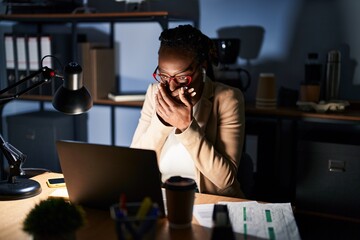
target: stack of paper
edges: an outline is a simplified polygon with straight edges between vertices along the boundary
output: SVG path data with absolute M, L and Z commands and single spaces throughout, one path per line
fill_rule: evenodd
M 237 239 L 268 239 L 272 240 L 289 239 L 300 239 L 300 237 L 290 203 L 262 204 L 254 201 L 248 202 L 220 202 L 217 204 L 226 204 L 228 207 L 231 223 Z M 212 228 L 212 215 L 214 204 L 202 204 L 198 205 L 194 205 L 194 215 L 201 226 Z
M 144 101 L 145 99 L 145 93 L 130 93 L 118 94 L 111 92 L 109 93 L 108 94 L 108 98 L 114 101 Z

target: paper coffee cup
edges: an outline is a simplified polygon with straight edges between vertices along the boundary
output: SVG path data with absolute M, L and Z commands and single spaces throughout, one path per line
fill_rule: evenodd
M 166 204 L 167 206 L 167 216 L 170 228 L 186 228 L 191 226 L 192 217 L 193 213 L 193 208 L 195 192 L 196 184 L 194 180 L 189 178 L 185 178 L 178 176 L 174 176 L 165 181 Z

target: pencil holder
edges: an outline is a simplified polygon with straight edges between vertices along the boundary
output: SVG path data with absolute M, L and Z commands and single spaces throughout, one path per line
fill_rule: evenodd
M 116 224 L 116 229 L 117 235 L 119 240 L 142 240 L 155 239 L 157 221 L 159 217 L 159 209 L 157 205 L 153 204 L 144 212 L 142 208 L 142 204 L 137 202 L 138 203 L 130 203 L 126 204 L 125 208 L 120 208 L 119 204 L 115 204 L 110 207 L 110 213 L 111 217 L 115 220 Z

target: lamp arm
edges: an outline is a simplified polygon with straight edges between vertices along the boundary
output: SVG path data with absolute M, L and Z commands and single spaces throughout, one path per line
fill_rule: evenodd
M 14 183 L 16 176 L 26 175 L 22 168 L 22 166 L 25 161 L 27 156 L 10 144 L 11 143 L 5 142 L 5 141 L 0 133 L 0 148 L 3 154 L 6 158 L 8 160 L 9 166 L 9 171 L 8 182 L 10 183 Z
M 0 101 L 10 100 L 15 99 L 28 92 L 35 88 L 39 87 L 39 86 L 52 80 L 53 77 L 60 77 L 62 76 L 57 75 L 54 70 L 49 68 L 45 66 L 46 67 L 43 67 L 37 71 L 27 76 L 13 84 L 2 90 L 0 90 L 0 97 Z M 12 95 L 8 94 L 4 96 L 1 96 L 3 94 L 9 91 L 14 89 L 19 85 L 24 83 L 39 75 L 43 76 L 40 81 L 38 81 L 24 89 Z
M 52 80 L 53 77 L 56 77 L 55 71 L 45 66 L 41 68 L 37 71 L 27 76 L 13 84 L 2 90 L 0 90 L 0 104 L 4 104 L 8 101 L 15 99 L 37 87 Z M 6 142 L 0 134 L 0 149 L 8 161 L 9 166 L 9 170 L 8 183 L 14 183 L 17 176 L 26 175 L 22 168 L 22 166 L 25 161 L 27 156 L 10 144 L 11 143 Z M 7 94 L 3 96 L 1 95 L 3 94 L 32 79 L 39 75 L 44 76 L 38 81 L 29 86 L 22 90 L 13 94 Z
M 0 105 L 3 105 L 12 100 L 15 99 L 37 87 L 45 83 L 49 82 L 55 77 L 60 77 L 63 81 L 62 87 L 58 88 L 53 97 L 53 107 L 57 110 L 66 114 L 72 115 L 84 113 L 91 108 L 93 104 L 90 93 L 88 91 L 83 85 L 82 74 L 82 69 L 80 65 L 74 62 L 70 62 L 64 69 L 64 77 L 56 74 L 55 71 L 47 67 L 43 67 L 33 73 L 2 90 L 0 90 Z M 41 187 L 39 183 L 31 179 L 19 178 L 21 179 L 16 179 L 17 176 L 25 175 L 22 166 L 25 161 L 27 156 L 21 152 L 9 143 L 4 141 L 4 140 L 0 133 L 0 150 L 7 159 L 9 166 L 9 174 L 7 182 L 0 181 L 0 200 L 5 199 L 18 199 L 31 197 L 41 193 Z M 30 84 L 22 90 L 16 90 L 17 86 L 23 84 L 31 79 Z M 41 75 L 38 81 L 32 81 L 37 75 Z M 0 165 L 3 164 L 3 158 L 0 153 Z M 9 91 L 15 90 L 15 94 L 9 93 Z M 46 57 L 54 57 L 50 55 L 46 55 L 41 61 Z

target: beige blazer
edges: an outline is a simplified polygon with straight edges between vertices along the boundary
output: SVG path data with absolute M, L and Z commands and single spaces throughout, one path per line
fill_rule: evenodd
M 202 96 L 199 103 L 199 109 L 195 115 L 191 124 L 184 132 L 175 135 L 188 151 L 194 161 L 196 172 L 196 180 L 199 192 L 220 195 L 238 197 L 244 197 L 237 179 L 237 171 L 241 157 L 244 137 L 244 129 L 245 125 L 244 112 L 244 99 L 241 91 L 223 84 L 207 79 Z M 155 100 L 154 95 L 158 84 L 151 84 L 147 90 L 146 96 L 137 128 L 132 140 L 131 147 L 150 149 L 155 150 L 159 159 L 162 148 L 173 127 L 166 126 L 158 119 L 155 109 Z

